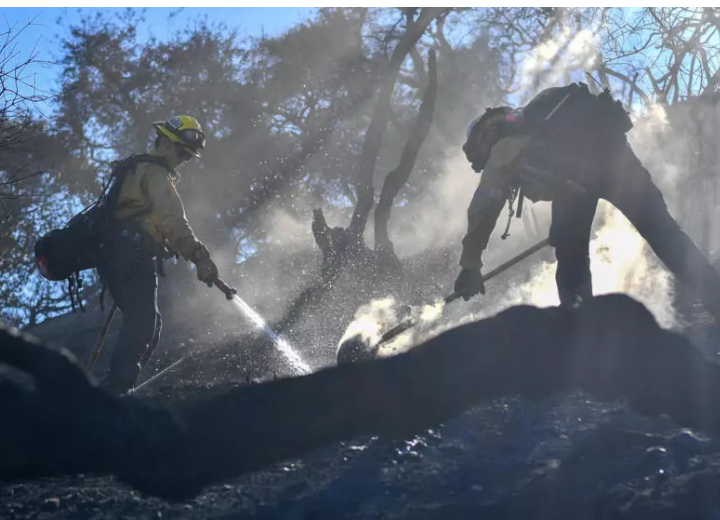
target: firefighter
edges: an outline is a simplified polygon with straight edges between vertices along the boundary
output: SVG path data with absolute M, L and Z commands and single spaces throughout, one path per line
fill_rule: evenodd
M 599 198 L 607 200 L 624 214 L 673 274 L 692 288 L 720 325 L 720 276 L 670 214 L 662 195 L 649 174 L 628 143 L 626 134 L 633 126 L 621 103 L 612 98 L 607 90 L 600 94 L 592 94 L 584 83 L 575 83 L 564 87 L 555 87 L 541 91 L 525 108 L 518 110 L 507 106 L 489 109 L 469 125 L 463 150 L 474 171 L 483 173 L 479 185 L 468 210 L 468 230 L 462 242 L 461 271 L 455 282 L 455 290 L 466 300 L 485 291 L 481 269 L 483 265 L 481 257 L 506 200 L 552 201 L 552 220 L 549 237 L 557 258 L 556 281 L 561 307 L 574 307 L 593 296 L 589 254 L 591 227 Z
M 162 327 L 161 317 L 157 304 L 158 267 L 163 258 L 179 255 L 195 264 L 198 279 L 210 286 L 218 279 L 218 270 L 207 248 L 195 235 L 187 220 L 183 204 L 176 189 L 179 177 L 176 169 L 194 157 L 200 157 L 205 145 L 205 136 L 198 121 L 190 115 L 178 115 L 167 120 L 153 123 L 156 135 L 152 152 L 147 155 L 130 157 L 134 161 L 132 173 L 123 176 L 116 201 L 112 208 L 113 218 L 112 235 L 106 241 L 103 261 L 98 269 L 101 278 L 123 315 L 123 321 L 110 363 L 110 371 L 105 383 L 109 390 L 116 393 L 124 393 L 134 386 L 142 366 L 158 343 Z

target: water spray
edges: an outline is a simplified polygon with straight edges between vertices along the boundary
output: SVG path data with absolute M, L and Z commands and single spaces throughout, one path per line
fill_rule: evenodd
M 278 336 L 267 324 L 257 311 L 256 311 L 241 298 L 237 295 L 237 290 L 218 278 L 215 280 L 214 284 L 225 296 L 227 300 L 232 302 L 238 310 L 242 312 L 252 323 L 256 328 L 261 330 L 272 341 L 274 345 L 283 355 L 290 366 L 297 375 L 306 375 L 312 372 L 310 366 L 305 363 L 287 341 Z M 194 354 L 188 354 L 127 392 L 128 394 L 132 394 L 155 381 L 192 357 Z
M 291 347 L 287 341 L 281 338 L 268 326 L 263 318 L 243 300 L 236 294 L 232 298 L 232 303 L 248 317 L 257 328 L 261 330 L 272 340 L 274 345 L 283 355 L 295 372 L 300 375 L 306 375 L 312 372 L 312 369 L 302 360 L 297 352 Z

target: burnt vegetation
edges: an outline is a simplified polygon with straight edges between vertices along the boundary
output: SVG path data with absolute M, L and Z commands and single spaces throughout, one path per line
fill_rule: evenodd
M 673 178 L 673 212 L 709 257 L 717 251 L 717 146 L 720 10 L 713 8 L 646 8 L 631 12 L 618 8 L 323 8 L 281 35 L 242 39 L 231 27 L 205 21 L 193 23 L 167 40 L 142 38 L 143 13 L 130 9 L 118 15 L 96 14 L 67 25 L 58 63 L 59 91 L 50 95 L 33 83 L 31 70 L 42 58 L 17 47 L 18 26 L 10 26 L 0 37 L 0 319 L 50 342 L 4 327 L 0 332 L 0 481 L 14 483 L 59 476 L 110 475 L 144 493 L 172 500 L 188 500 L 214 485 L 361 435 L 400 440 L 437 427 L 472 408 L 514 395 L 535 403 L 554 394 L 584 392 L 601 402 L 625 400 L 635 414 L 669 416 L 675 424 L 720 436 L 714 402 L 720 397 L 720 367 L 683 335 L 660 328 L 645 306 L 626 296 L 603 295 L 577 311 L 519 306 L 422 340 L 408 352 L 385 359 L 335 367 L 335 347 L 359 306 L 388 295 L 413 306 L 447 294 L 456 273 L 465 208 L 454 199 L 453 184 L 476 187 L 469 171 L 455 172 L 465 125 L 488 106 L 527 98 L 543 87 L 581 79 L 596 89 L 609 86 L 639 123 L 651 126 L 662 109 L 666 126 L 650 135 L 647 158 L 651 172 L 679 158 Z M 317 371 L 309 376 L 293 377 L 272 343 L 249 329 L 219 295 L 196 284 L 185 264 L 170 264 L 159 294 L 167 331 L 150 367 L 156 371 L 187 355 L 188 359 L 155 394 L 118 398 L 106 394 L 82 365 L 103 319 L 98 314 L 72 315 L 65 288 L 39 278 L 30 259 L 35 238 L 63 222 L 101 192 L 111 160 L 148 149 L 151 123 L 179 111 L 197 116 L 208 132 L 206 156 L 183 169 L 180 189 L 192 227 L 217 258 L 221 273 Z M 538 241 L 538 220 L 526 216 L 516 234 Z M 704 326 L 690 295 L 681 294 L 690 325 Z M 83 296 L 91 306 L 101 287 L 88 272 Z M 497 295 L 516 281 L 503 278 Z
M 85 473 L 110 474 L 141 491 L 174 500 L 187 500 L 212 484 L 298 456 L 329 443 L 369 434 L 402 439 L 489 400 L 515 394 L 534 401 L 558 392 L 585 391 L 601 400 L 626 399 L 631 407 L 642 414 L 667 414 L 681 425 L 720 435 L 720 420 L 713 411 L 720 392 L 720 366 L 708 360 L 682 335 L 661 329 L 646 308 L 624 295 L 600 296 L 578 311 L 517 306 L 490 318 L 450 330 L 406 353 L 380 360 L 324 369 L 311 375 L 246 386 L 176 408 L 131 398 L 122 399 L 105 394 L 68 351 L 52 349 L 14 331 L 2 330 L 1 361 L 32 381 L 4 383 L 0 413 L 9 421 L 0 436 L 0 479 L 8 481 Z

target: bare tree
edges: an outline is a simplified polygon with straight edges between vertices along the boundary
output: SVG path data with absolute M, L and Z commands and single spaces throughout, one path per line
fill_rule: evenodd
M 448 8 L 422 8 L 415 19 L 416 9 L 408 8 L 405 10 L 406 20 L 406 30 L 398 42 L 387 65 L 389 72 L 381 85 L 374 111 L 366 133 L 361 154 L 359 174 L 356 183 L 356 190 L 358 194 L 358 199 L 349 228 L 349 232 L 359 239 L 364 232 L 368 216 L 374 202 L 373 175 L 383 135 L 387 125 L 392 95 L 400 68 L 411 51 L 433 21 L 445 12 Z
M 21 196 L 15 188 L 25 181 L 40 174 L 41 172 L 30 171 L 26 165 L 15 169 L 8 168 L 8 154 L 26 152 L 24 145 L 28 128 L 34 121 L 30 110 L 37 109 L 38 104 L 49 97 L 37 89 L 30 70 L 32 65 L 40 63 L 35 49 L 25 56 L 19 48 L 19 36 L 33 24 L 31 20 L 19 29 L 9 26 L 0 35 L 0 202 L 5 218 L 17 212 L 17 205 L 10 205 L 10 201 L 17 201 Z
M 604 42 L 604 61 L 600 66 L 611 76 L 630 86 L 647 104 L 650 100 L 663 104 L 677 103 L 694 97 L 711 95 L 717 91 L 720 83 L 720 9 L 709 7 L 678 7 L 666 8 L 648 7 L 633 15 L 628 15 L 626 11 L 615 9 L 606 11 L 607 36 Z
M 400 38 L 388 63 L 388 70 L 381 86 L 363 144 L 358 175 L 355 185 L 357 198 L 350 224 L 347 228 L 328 226 L 322 210 L 316 209 L 313 216 L 312 231 L 317 244 L 323 254 L 322 281 L 305 289 L 290 305 L 282 320 L 275 325 L 277 329 L 283 331 L 293 326 L 308 305 L 315 303 L 333 287 L 334 280 L 349 265 L 359 272 L 365 270 L 380 278 L 387 274 L 397 274 L 399 266 L 386 230 L 391 208 L 397 194 L 409 178 L 419 151 L 428 134 L 432 123 L 437 91 L 437 76 L 434 50 L 430 54 L 427 76 L 420 55 L 412 58 L 419 82 L 428 81 L 416 121 L 397 167 L 386 176 L 377 211 L 375 250 L 371 250 L 365 243 L 364 233 L 367 220 L 375 200 L 374 173 L 382 139 L 391 109 L 392 95 L 403 64 L 431 23 L 444 13 L 445 9 L 424 8 L 418 13 L 413 9 L 404 9 L 407 28 Z

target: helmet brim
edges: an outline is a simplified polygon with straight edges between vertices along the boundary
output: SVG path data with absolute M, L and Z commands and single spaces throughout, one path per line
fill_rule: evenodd
M 158 134 L 168 138 L 172 142 L 181 146 L 182 148 L 195 157 L 198 158 L 202 157 L 201 149 L 194 149 L 187 146 L 179 139 L 177 135 L 167 129 L 164 122 L 160 121 L 161 122 L 153 122 L 153 126 L 156 130 Z

